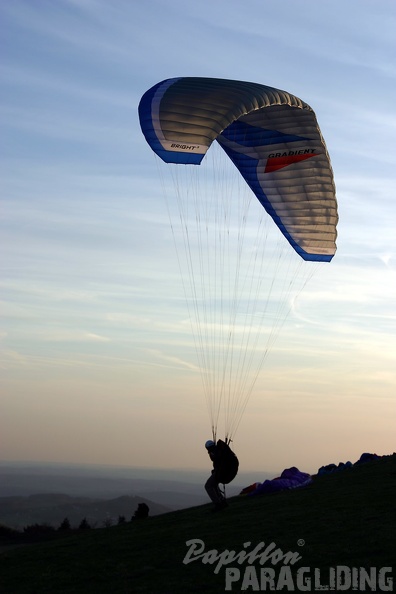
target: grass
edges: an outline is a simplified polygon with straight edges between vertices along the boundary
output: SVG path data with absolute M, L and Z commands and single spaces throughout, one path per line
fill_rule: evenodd
M 225 566 L 215 575 L 215 564 L 205 563 L 200 559 L 188 564 L 182 564 L 188 549 L 186 541 L 200 538 L 205 544 L 205 551 L 244 550 L 243 544 L 251 541 L 250 552 L 258 543 L 273 544 L 284 553 L 298 553 L 300 560 L 290 567 L 293 577 L 299 567 L 318 568 L 324 577 L 323 583 L 328 583 L 329 568 L 341 566 L 370 568 L 393 567 L 396 549 L 396 508 L 395 504 L 396 472 L 396 454 L 327 476 L 315 477 L 312 485 L 302 489 L 258 497 L 236 497 L 231 499 L 229 508 L 218 513 L 211 513 L 211 504 L 170 513 L 123 525 L 87 531 L 60 539 L 3 551 L 0 555 L 0 592 L 7 594 L 101 594 L 192 594 L 196 593 L 217 594 L 225 590 Z M 278 575 L 282 561 L 276 565 L 269 562 L 265 565 L 274 569 Z M 235 562 L 229 566 L 239 568 L 243 579 L 246 563 L 240 566 Z M 241 581 L 233 583 L 233 592 L 241 592 Z

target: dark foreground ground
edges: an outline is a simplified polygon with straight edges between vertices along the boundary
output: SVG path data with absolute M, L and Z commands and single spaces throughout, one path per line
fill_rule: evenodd
M 112 527 L 85 531 L 43 542 L 2 549 L 0 553 L 0 592 L 6 594 L 53 594 L 58 593 L 105 594 L 181 594 L 253 591 L 362 591 L 371 592 L 394 591 L 391 578 L 396 582 L 396 454 L 329 475 L 314 478 L 313 484 L 305 488 L 259 497 L 233 497 L 228 508 L 218 513 L 212 513 L 210 504 Z

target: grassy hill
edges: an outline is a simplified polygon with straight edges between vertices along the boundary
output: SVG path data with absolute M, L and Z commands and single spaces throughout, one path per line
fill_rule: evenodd
M 297 573 L 302 567 L 309 568 L 303 576 L 313 578 L 314 568 L 320 570 L 320 585 L 329 584 L 329 567 L 365 568 L 369 580 L 377 580 L 379 568 L 392 567 L 396 583 L 396 508 L 395 503 L 396 481 L 396 454 L 326 476 L 314 477 L 313 483 L 306 488 L 258 497 L 233 497 L 228 508 L 218 513 L 211 513 L 211 504 L 174 512 L 123 525 L 88 531 L 53 541 L 5 550 L 0 554 L 0 591 L 9 594 L 101 593 L 122 594 L 189 594 L 195 593 L 218 594 L 225 591 L 225 574 L 227 567 L 233 569 L 235 582 L 229 584 L 230 591 L 241 592 L 243 578 L 248 591 L 260 588 L 260 564 L 247 562 L 238 564 L 235 560 L 215 573 L 214 553 L 209 554 L 204 564 L 202 558 L 187 564 L 182 563 L 189 548 L 185 542 L 194 539 L 203 540 L 206 552 L 215 549 L 220 553 L 227 550 L 251 552 L 259 543 L 264 543 L 260 552 L 273 542 L 272 555 L 263 567 L 271 569 L 275 586 L 286 584 L 282 591 L 291 591 L 292 584 L 298 592 Z M 364 573 L 351 573 L 359 591 L 364 591 L 357 582 Z M 318 591 L 317 586 L 304 581 L 306 591 Z M 365 591 L 382 591 L 382 586 L 373 590 L 368 580 Z M 284 562 L 286 553 L 290 553 L 288 566 Z M 254 565 L 255 569 L 245 572 L 248 565 Z M 290 582 L 277 582 L 282 577 Z M 239 569 L 241 580 L 236 580 Z

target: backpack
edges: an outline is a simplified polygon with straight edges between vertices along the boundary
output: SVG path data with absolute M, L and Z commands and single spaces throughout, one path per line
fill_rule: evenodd
M 218 458 L 218 462 L 216 465 L 216 475 L 220 483 L 224 484 L 228 484 L 236 477 L 238 470 L 239 466 L 239 462 L 237 457 L 231 449 L 228 444 L 221 440 L 218 440 L 216 446 L 217 444 Z

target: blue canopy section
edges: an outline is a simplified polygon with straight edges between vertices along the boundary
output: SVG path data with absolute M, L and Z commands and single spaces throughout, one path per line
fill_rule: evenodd
M 158 91 L 164 83 L 158 83 L 144 94 L 139 104 L 139 117 L 141 126 L 144 131 L 146 140 L 152 149 L 161 159 L 167 163 L 182 164 L 192 164 L 199 165 L 205 154 L 198 154 L 187 152 L 178 152 L 175 150 L 168 150 L 164 148 L 159 136 L 159 128 L 155 124 L 155 119 L 153 119 L 153 112 L 152 108 L 155 97 Z
M 254 126 L 238 121 L 236 121 L 225 129 L 220 135 L 230 141 L 235 142 L 242 146 L 249 147 L 253 147 L 268 146 L 281 143 L 300 142 L 303 140 L 309 140 L 309 139 L 296 135 L 283 133 L 277 130 L 272 130 Z

